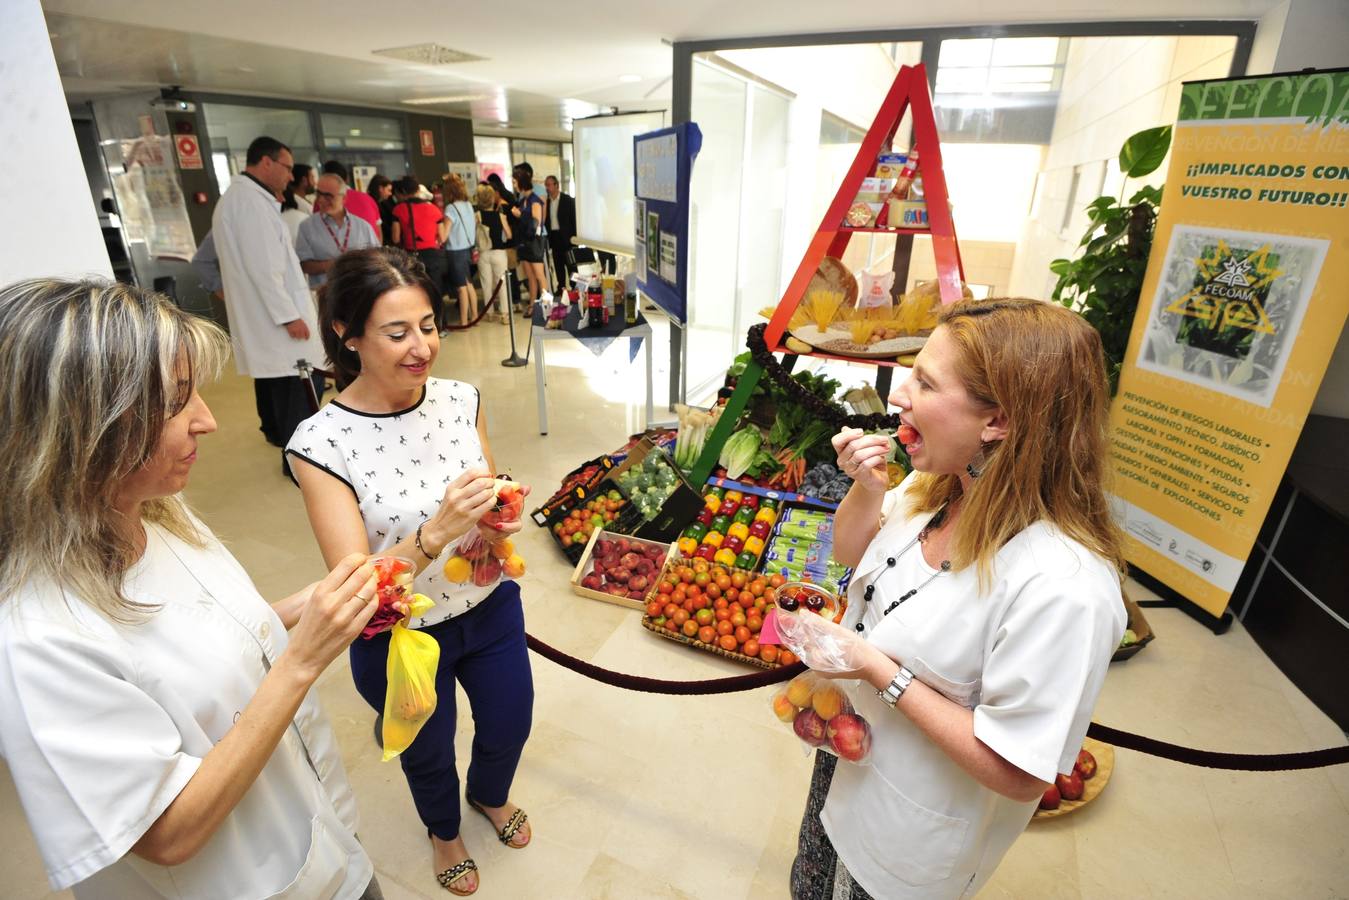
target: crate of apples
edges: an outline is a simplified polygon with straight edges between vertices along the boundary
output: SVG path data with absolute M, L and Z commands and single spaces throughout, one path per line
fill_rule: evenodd
M 716 564 L 701 558 L 688 559 L 676 556 L 668 560 L 646 605 L 642 626 L 656 633 L 691 646 L 763 668 L 795 664 L 796 656 L 774 644 L 760 644 L 758 637 L 766 612 L 776 604 L 777 591 L 786 581 L 780 576 L 764 576 Z
M 579 595 L 641 610 L 646 608 L 646 600 L 653 592 L 671 549 L 670 545 L 653 542 L 601 530 L 594 533 L 574 571 L 571 580 L 572 590 Z
M 551 525 L 551 531 L 564 552 L 575 545 L 586 546 L 596 530 L 603 530 L 618 519 L 628 501 L 618 489 L 610 489 L 595 495 L 569 511 Z

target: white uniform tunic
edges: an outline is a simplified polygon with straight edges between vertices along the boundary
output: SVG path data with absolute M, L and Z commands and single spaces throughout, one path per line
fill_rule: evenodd
M 1010 540 L 997 555 L 991 589 L 980 596 L 974 567 L 935 578 L 886 617 L 882 613 L 895 600 L 933 575 L 918 545 L 901 554 L 932 514 L 906 515 L 903 494 L 913 482 L 912 475 L 886 496 L 882 526 L 857 568 L 848 590 L 847 628 L 863 622 L 868 640 L 914 673 L 915 678 L 974 712 L 974 735 L 1009 762 L 1047 783 L 1072 770 L 1109 662 L 1127 624 L 1117 575 L 1111 566 L 1046 523 L 1037 523 Z M 1032 817 L 1037 801 L 1016 802 L 978 784 L 899 711 L 888 708 L 866 684 L 853 697 L 859 712 L 874 726 L 871 766 L 839 763 L 820 818 L 838 854 L 857 883 L 876 898 L 935 898 L 973 896 Z M 863 599 L 868 585 L 875 585 L 871 601 Z
M 370 551 L 377 554 L 409 537 L 439 508 L 448 484 L 469 468 L 487 468 L 477 427 L 480 399 L 477 389 L 468 383 L 429 377 L 420 400 L 410 408 L 395 413 L 377 414 L 359 412 L 335 400 L 298 426 L 286 450 L 342 481 L 355 495 L 367 533 Z M 455 584 L 444 579 L 443 566 L 459 545 L 456 538 L 418 575 L 413 588 L 435 602 L 436 606 L 420 619 L 413 619 L 409 627 L 423 628 L 467 611 L 490 596 L 496 585 Z
M 247 174 L 237 175 L 215 208 L 212 232 L 219 260 L 233 352 L 239 374 L 257 378 L 297 376 L 296 361 L 303 358 L 315 367 L 326 368 L 326 356 L 321 345 L 315 307 L 296 254 L 290 231 L 280 215 L 278 201 Z M 284 325 L 301 319 L 309 329 L 309 338 L 302 341 L 289 337 Z
M 373 875 L 372 862 L 355 838 L 356 809 L 333 735 L 311 691 L 259 776 L 205 846 L 187 862 L 173 867 L 158 866 L 129 852 L 190 780 L 205 756 L 228 732 L 287 643 L 287 631 L 240 566 L 213 536 L 205 549 L 195 548 L 147 523 L 148 549 L 127 576 L 126 590 L 131 599 L 161 607 L 138 625 L 114 625 L 79 601 L 62 599 L 53 587 L 33 587 L 0 603 L 0 750 L 6 758 L 54 890 L 71 887 L 79 898 L 179 898 L 233 900 L 278 897 L 312 900 L 360 897 Z

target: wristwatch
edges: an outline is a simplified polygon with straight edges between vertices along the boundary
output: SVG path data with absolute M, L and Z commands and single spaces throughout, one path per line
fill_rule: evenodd
M 893 709 L 913 680 L 913 673 L 905 667 L 901 665 L 898 671 L 885 690 L 876 692 L 880 700 Z

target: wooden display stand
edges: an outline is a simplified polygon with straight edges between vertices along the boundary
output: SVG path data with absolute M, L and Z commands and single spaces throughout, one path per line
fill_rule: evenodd
M 767 326 L 765 340 L 770 352 L 793 355 L 784 345 L 789 320 L 805 296 L 806 289 L 825 256 L 841 258 L 852 236 L 857 233 L 928 234 L 932 240 L 942 304 L 951 304 L 961 299 L 964 276 L 950 205 L 926 68 L 920 64 L 900 69 L 835 196 Z M 906 112 L 912 112 L 913 149 L 918 152 L 918 173 L 922 178 L 930 228 L 851 227 L 844 224 L 845 216 L 864 181 L 874 171 L 879 153 L 889 149 Z M 692 471 L 690 479 L 695 485 L 704 484 L 764 370 L 752 361 L 747 366 Z M 806 355 L 857 363 L 863 360 L 814 350 Z M 894 359 L 864 360 L 878 366 L 896 366 Z

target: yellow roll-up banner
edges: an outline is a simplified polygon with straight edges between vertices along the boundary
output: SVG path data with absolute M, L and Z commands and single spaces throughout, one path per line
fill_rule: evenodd
M 1155 237 L 1111 416 L 1115 469 L 1114 511 L 1127 534 L 1129 561 L 1215 616 L 1222 615 L 1274 496 L 1349 312 L 1349 69 L 1185 83 Z

